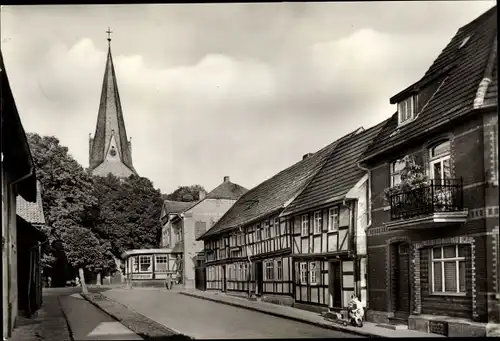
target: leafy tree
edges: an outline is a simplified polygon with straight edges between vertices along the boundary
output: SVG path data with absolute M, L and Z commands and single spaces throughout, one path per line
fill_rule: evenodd
M 50 270 L 57 261 L 57 254 L 52 246 L 54 241 L 59 240 L 68 228 L 75 226 L 82 226 L 84 222 L 84 213 L 98 202 L 93 194 L 93 183 L 91 177 L 83 168 L 69 153 L 67 147 L 61 145 L 58 139 L 53 136 L 41 136 L 35 133 L 28 133 L 27 136 L 36 169 L 37 178 L 41 183 L 43 190 L 43 208 L 48 228 L 44 231 L 48 236 L 51 247 L 48 248 L 43 260 L 44 269 Z
M 97 237 L 89 229 L 77 226 L 66 228 L 61 237 L 62 237 L 64 247 L 67 258 L 72 267 L 79 270 L 78 271 L 82 287 L 84 293 L 88 293 L 84 275 L 84 269 L 92 271 L 94 270 L 96 266 L 102 258 L 102 250 Z
M 101 285 L 101 273 L 110 273 L 116 271 L 116 264 L 112 252 L 111 242 L 106 240 L 99 240 L 99 256 L 94 262 L 90 263 L 87 269 L 97 274 L 97 279 L 96 281 L 97 285 Z
M 117 258 L 125 251 L 131 249 L 158 247 L 161 233 L 161 227 L 158 222 L 162 206 L 162 200 L 160 191 L 154 188 L 152 182 L 146 178 L 133 175 L 126 179 L 119 179 L 110 174 L 106 177 L 94 176 L 94 194 L 98 200 L 98 204 L 91 210 L 90 218 L 94 224 L 93 229 L 99 237 L 110 242 L 112 252 Z
M 199 200 L 199 192 L 206 190 L 200 185 L 193 185 L 189 186 L 180 186 L 173 192 L 162 197 L 167 200 L 187 202 Z

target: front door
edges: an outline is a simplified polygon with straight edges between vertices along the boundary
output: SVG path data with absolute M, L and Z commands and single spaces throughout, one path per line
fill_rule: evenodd
M 341 279 L 341 262 L 329 262 L 328 279 L 329 277 L 329 308 L 336 308 L 340 309 L 342 300 L 341 299 L 341 294 L 342 290 L 341 287 L 342 284 Z
M 400 243 L 395 245 L 394 273 L 395 271 L 395 299 L 396 297 L 395 306 L 395 312 L 401 315 L 405 315 L 409 314 L 410 310 L 410 292 L 409 269 L 409 243 Z
M 221 291 L 224 292 L 226 291 L 226 266 L 224 265 L 222 265 L 222 276 Z
M 258 296 L 262 295 L 263 291 L 263 266 L 262 262 L 259 262 L 255 263 L 255 268 L 256 274 L 255 272 L 256 284 L 256 295 Z

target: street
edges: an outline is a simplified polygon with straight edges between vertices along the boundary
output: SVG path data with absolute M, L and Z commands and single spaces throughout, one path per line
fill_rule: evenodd
M 179 294 L 162 290 L 138 290 L 114 289 L 102 293 L 108 297 L 149 318 L 181 333 L 198 339 L 215 338 L 316 338 L 361 337 L 356 335 L 335 331 L 265 314 Z

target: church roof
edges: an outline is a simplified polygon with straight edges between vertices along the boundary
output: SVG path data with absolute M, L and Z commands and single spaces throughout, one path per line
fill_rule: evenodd
M 108 48 L 107 59 L 102 89 L 97 122 L 96 129 L 92 143 L 90 154 L 89 168 L 92 170 L 99 166 L 104 160 L 114 134 L 119 155 L 122 162 L 135 173 L 136 172 L 132 164 L 132 160 L 130 146 L 127 137 L 115 71 L 110 46 Z

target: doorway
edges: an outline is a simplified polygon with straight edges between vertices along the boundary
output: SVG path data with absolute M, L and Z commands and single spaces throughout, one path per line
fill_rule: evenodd
M 410 314 L 410 297 L 411 293 L 410 289 L 409 270 L 409 244 L 406 242 L 402 242 L 394 245 L 393 252 L 393 263 L 392 261 L 394 272 L 393 280 L 394 296 L 395 300 L 394 303 L 394 311 L 397 316 L 406 317 Z
M 221 289 L 222 292 L 226 292 L 226 265 L 223 265 L 221 266 L 222 270 L 222 274 Z
M 341 269 L 341 265 L 340 261 L 335 261 L 333 262 L 329 262 L 328 276 L 329 280 L 329 309 L 342 309 L 342 286 Z
M 255 264 L 255 268 L 256 274 L 255 272 L 256 284 L 256 294 L 257 296 L 261 296 L 263 293 L 263 263 L 261 262 L 256 262 Z

